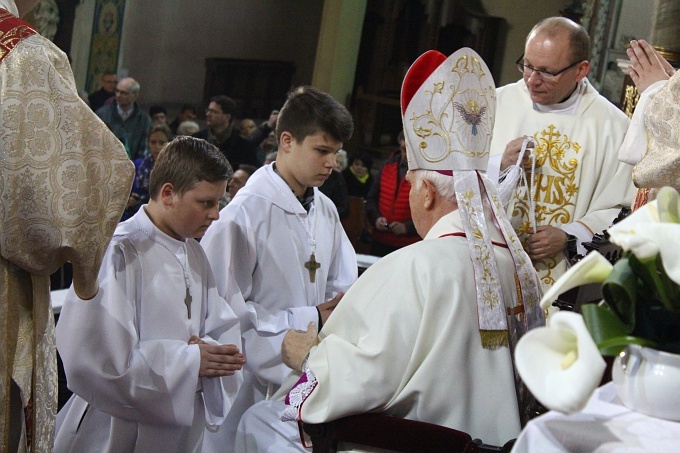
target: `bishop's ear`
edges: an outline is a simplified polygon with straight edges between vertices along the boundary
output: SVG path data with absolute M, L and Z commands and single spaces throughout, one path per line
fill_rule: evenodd
M 424 178 L 422 181 L 424 193 L 424 201 L 423 205 L 425 209 L 430 209 L 434 207 L 435 197 L 437 192 L 435 187 L 433 183 L 429 180 Z

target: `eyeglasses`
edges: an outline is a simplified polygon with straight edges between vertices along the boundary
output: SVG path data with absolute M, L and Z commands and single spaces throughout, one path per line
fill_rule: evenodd
M 522 74 L 530 76 L 532 72 L 537 74 L 538 78 L 543 81 L 551 82 L 557 79 L 557 77 L 566 71 L 579 64 L 584 60 L 576 61 L 563 69 L 556 72 L 551 72 L 537 69 L 523 63 L 524 54 L 517 59 L 516 64 L 518 69 Z
M 208 114 L 213 114 L 218 115 L 216 114 L 221 114 L 224 112 L 213 109 L 206 109 L 205 112 L 206 116 Z

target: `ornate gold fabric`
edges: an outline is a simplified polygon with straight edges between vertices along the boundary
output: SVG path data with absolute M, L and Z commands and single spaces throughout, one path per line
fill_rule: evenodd
M 664 186 L 670 186 L 680 190 L 680 71 L 676 73 L 659 91 L 650 102 L 644 113 L 648 139 L 648 145 L 646 153 L 633 169 L 633 181 L 637 187 L 642 188 L 658 189 Z M 651 190 L 647 201 L 655 199 L 656 191 Z
M 69 63 L 64 53 L 40 35 L 18 37 L 13 48 L 0 63 L 0 275 L 0 369 L 5 370 L 0 377 L 0 444 L 3 451 L 7 448 L 9 389 L 11 376 L 19 386 L 24 407 L 32 399 L 30 451 L 51 451 L 57 394 L 54 325 L 49 302 L 49 275 L 67 260 L 73 263 L 75 289 L 82 298 L 91 298 L 97 291 L 97 274 L 104 253 L 127 200 L 133 176 L 133 165 L 126 157 L 123 146 L 78 96 Z M 0 9 L 0 22 L 16 18 Z
M 581 146 L 576 142 L 572 141 L 554 125 L 549 125 L 546 129 L 535 134 L 534 138 L 536 146 L 536 175 L 527 175 L 527 182 L 535 187 L 534 197 L 536 220 L 537 225 L 563 225 L 573 221 L 573 213 L 579 188 L 580 168 L 580 158 L 579 153 Z M 523 244 L 531 230 L 529 198 L 529 192 L 525 187 L 517 188 L 516 200 L 512 210 L 512 222 Z M 557 277 L 552 273 L 558 264 L 558 257 L 534 261 L 543 285 L 552 285 Z

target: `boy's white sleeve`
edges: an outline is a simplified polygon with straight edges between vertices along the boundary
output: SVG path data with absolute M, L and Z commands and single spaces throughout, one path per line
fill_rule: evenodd
M 71 289 L 66 298 L 56 330 L 57 347 L 63 361 L 69 388 L 94 407 L 115 417 L 146 424 L 166 424 L 191 426 L 194 419 L 194 404 L 200 364 L 200 348 L 180 340 L 158 340 L 140 341 L 134 286 L 131 281 L 139 271 L 130 268 L 139 262 L 133 258 L 134 250 L 130 244 L 114 241 L 107 250 L 99 275 L 100 288 L 96 297 L 90 300 L 80 300 Z

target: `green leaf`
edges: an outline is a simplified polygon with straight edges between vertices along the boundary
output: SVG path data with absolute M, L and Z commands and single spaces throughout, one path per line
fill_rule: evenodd
M 624 333 L 632 333 L 635 325 L 635 305 L 637 301 L 636 293 L 637 287 L 637 278 L 629 264 L 630 259 L 635 257 L 631 255 L 620 258 L 616 263 L 612 271 L 603 284 L 602 289 L 602 293 L 605 300 L 613 312 L 624 325 L 626 329 Z
M 655 348 L 658 347 L 657 343 L 650 340 L 639 337 L 629 336 L 622 336 L 608 339 L 597 343 L 600 353 L 604 356 L 615 356 L 620 354 L 627 345 L 636 344 L 643 346 Z
M 667 310 L 673 310 L 673 303 L 669 294 L 669 288 L 664 283 L 660 274 L 665 274 L 659 255 L 643 259 L 639 259 L 632 254 L 629 258 L 629 263 L 631 271 L 640 278 L 646 287 L 643 289 L 642 294 L 649 295 L 655 295 Z
M 615 338 L 626 337 L 631 332 L 623 322 L 618 318 L 614 312 L 607 307 L 594 304 L 585 304 L 580 308 L 586 325 L 593 339 L 598 346 L 602 343 Z M 602 355 L 612 355 L 606 354 L 601 350 Z

